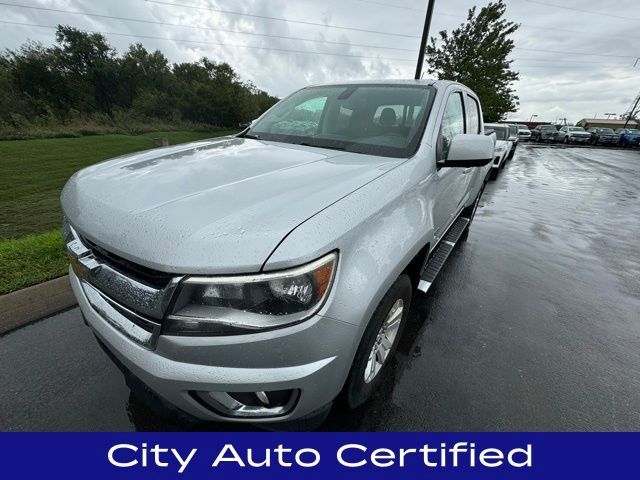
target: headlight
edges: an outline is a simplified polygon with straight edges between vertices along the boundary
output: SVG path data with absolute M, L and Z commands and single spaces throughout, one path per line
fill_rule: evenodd
M 171 335 L 228 335 L 248 333 L 279 328 L 303 321 L 311 316 L 320 309 L 329 293 L 335 273 L 338 255 L 335 251 L 304 266 L 278 272 L 250 275 L 207 277 L 192 276 L 185 279 L 177 295 L 177 299 L 163 326 L 163 333 Z

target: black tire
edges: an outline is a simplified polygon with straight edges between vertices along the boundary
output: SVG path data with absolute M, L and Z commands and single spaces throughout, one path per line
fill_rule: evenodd
M 465 241 L 468 239 L 470 227 L 473 222 L 477 209 L 486 185 L 486 182 L 484 182 L 473 204 L 468 207 L 464 209 L 461 215 L 470 219 L 469 224 L 468 224 L 460 238 L 460 241 Z
M 498 176 L 499 170 L 498 168 L 492 168 L 490 173 L 489 178 L 490 180 L 494 181 L 496 180 Z
M 407 320 L 412 294 L 412 285 L 408 275 L 402 274 L 396 280 L 381 301 L 372 316 L 362 338 L 345 385 L 346 400 L 349 407 L 353 409 L 365 403 L 379 386 L 386 373 L 397 348 L 398 343 Z M 401 321 L 396 335 L 387 357 L 378 373 L 369 383 L 365 383 L 365 371 L 370 353 L 374 345 L 377 336 L 392 307 L 398 299 L 402 299 L 404 304 Z

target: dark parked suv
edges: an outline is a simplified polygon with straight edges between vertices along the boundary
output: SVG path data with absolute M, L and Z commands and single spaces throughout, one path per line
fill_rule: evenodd
M 555 141 L 558 135 L 558 132 L 555 126 L 551 125 L 540 125 L 531 130 L 531 141 L 542 142 L 544 141 L 551 142 Z
M 611 128 L 592 128 L 588 130 L 591 134 L 591 145 L 615 145 L 618 143 L 619 137 Z

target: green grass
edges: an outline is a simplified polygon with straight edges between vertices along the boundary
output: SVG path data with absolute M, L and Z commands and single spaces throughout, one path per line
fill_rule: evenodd
M 48 232 L 26 236 L 18 239 L 10 239 L 0 240 L 0 295 L 64 275 L 67 271 L 68 265 L 59 230 L 54 230 Z
M 208 132 L 155 132 L 136 136 L 122 135 L 108 135 L 84 137 L 5 141 L 0 141 L 0 295 L 63 275 L 67 270 L 67 261 L 60 237 L 59 228 L 61 221 L 59 199 L 61 190 L 68 178 L 79 169 L 115 156 L 156 147 L 155 138 L 168 138 L 170 145 L 233 133 L 228 131 Z

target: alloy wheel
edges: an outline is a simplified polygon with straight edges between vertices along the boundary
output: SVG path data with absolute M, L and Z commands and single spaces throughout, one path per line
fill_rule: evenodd
M 373 346 L 370 352 L 364 374 L 364 379 L 365 383 L 370 383 L 378 374 L 387 360 L 399 330 L 402 319 L 404 308 L 404 301 L 400 297 L 393 305 L 387 315 L 377 335 Z

